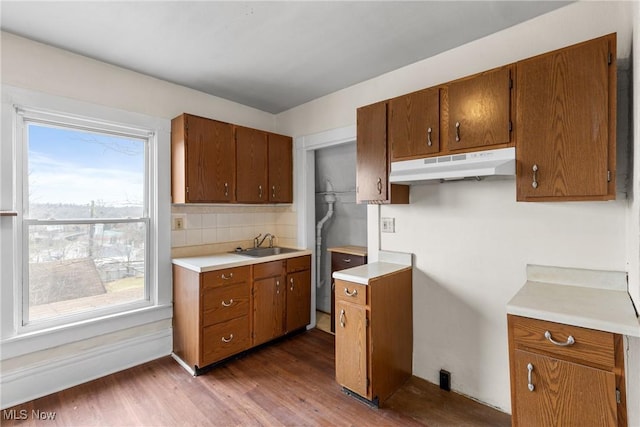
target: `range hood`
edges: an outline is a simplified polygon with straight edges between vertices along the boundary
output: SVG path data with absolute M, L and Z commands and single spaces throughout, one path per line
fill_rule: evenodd
M 479 177 L 502 175 L 515 175 L 515 147 L 449 155 L 431 158 L 392 162 L 389 180 L 393 183 L 404 184 L 436 180 L 453 180 L 474 177 Z

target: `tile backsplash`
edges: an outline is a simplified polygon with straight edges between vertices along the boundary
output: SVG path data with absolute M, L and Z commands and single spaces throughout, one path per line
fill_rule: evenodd
M 282 206 L 210 205 L 172 205 L 172 257 L 182 257 L 203 255 L 211 253 L 230 251 L 237 247 L 245 248 L 253 245 L 253 240 L 256 235 L 270 233 L 275 235 L 274 245 L 295 247 L 297 243 L 297 219 L 296 214 L 291 205 Z M 185 228 L 179 230 L 175 230 L 176 218 L 181 218 Z

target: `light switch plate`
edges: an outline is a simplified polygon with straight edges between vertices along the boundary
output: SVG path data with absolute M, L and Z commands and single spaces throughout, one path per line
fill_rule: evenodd
M 381 217 L 381 230 L 382 232 L 391 233 L 395 233 L 395 218 L 388 218 L 383 217 L 382 219 Z

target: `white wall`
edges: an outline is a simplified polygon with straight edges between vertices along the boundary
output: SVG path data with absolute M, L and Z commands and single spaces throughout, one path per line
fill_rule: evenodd
M 638 261 L 628 259 L 638 255 L 637 207 L 632 209 L 628 200 L 593 203 L 516 203 L 514 179 L 415 186 L 411 187 L 411 204 L 407 206 L 381 206 L 380 216 L 396 218 L 396 233 L 379 235 L 381 249 L 415 253 L 414 286 L 414 374 L 437 383 L 439 368 L 452 372 L 452 389 L 510 412 L 508 356 L 505 305 L 525 281 L 525 266 L 530 263 L 593 269 L 622 270 L 633 269 L 630 290 L 639 303 Z M 618 33 L 618 58 L 629 58 L 633 25 L 638 32 L 637 6 L 630 2 L 578 2 L 490 36 L 332 94 L 278 115 L 278 131 L 298 136 L 354 124 L 356 107 L 448 81 L 613 32 Z M 640 425 L 638 387 L 638 357 L 629 367 L 629 425 Z M 377 211 L 369 209 L 369 230 L 377 227 Z M 634 236 L 628 242 L 629 223 L 633 223 Z M 637 89 L 633 108 L 638 111 Z M 638 141 L 637 118 L 635 124 L 635 141 Z

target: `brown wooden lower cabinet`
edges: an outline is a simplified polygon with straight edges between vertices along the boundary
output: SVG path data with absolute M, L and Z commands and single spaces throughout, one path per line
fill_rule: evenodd
M 412 374 L 412 354 L 413 348 L 412 319 L 412 274 L 411 267 L 391 274 L 371 279 L 367 285 L 336 279 L 336 327 L 335 340 L 336 380 L 344 388 L 377 405 L 381 406 Z
M 331 307 L 331 317 L 330 328 L 331 332 L 335 332 L 335 281 L 332 276 L 334 272 L 366 264 L 367 262 L 367 248 L 360 246 L 342 246 L 329 248 L 326 250 L 331 253 Z
M 514 426 L 549 426 L 614 427 L 627 425 L 624 373 L 624 360 L 621 335 L 518 316 L 508 315 L 512 410 L 512 422 Z
M 174 307 L 173 330 L 174 354 L 197 375 L 202 368 L 289 333 L 306 327 L 310 323 L 311 261 L 310 254 L 282 260 L 200 273 L 173 264 Z

